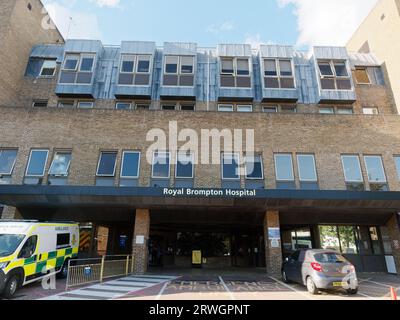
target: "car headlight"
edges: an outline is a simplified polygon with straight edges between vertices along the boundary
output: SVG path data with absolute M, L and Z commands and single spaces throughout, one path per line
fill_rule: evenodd
M 7 267 L 9 263 L 10 262 L 0 262 L 0 269 L 3 269 Z

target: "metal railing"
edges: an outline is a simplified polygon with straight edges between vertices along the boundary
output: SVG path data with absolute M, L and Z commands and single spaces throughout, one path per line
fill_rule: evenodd
M 98 258 L 76 259 L 72 259 L 68 261 L 68 271 L 66 285 L 66 290 L 73 287 L 76 287 L 92 283 L 101 282 L 105 279 L 120 276 L 126 276 L 133 273 L 134 265 L 133 263 L 134 259 L 133 255 L 114 255 L 112 256 L 103 256 Z

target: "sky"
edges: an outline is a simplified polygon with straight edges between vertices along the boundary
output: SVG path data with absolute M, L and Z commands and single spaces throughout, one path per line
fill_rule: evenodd
M 134 40 L 155 41 L 159 46 L 166 42 L 195 42 L 201 47 L 214 47 L 219 43 L 248 43 L 255 47 L 262 43 L 295 45 L 299 49 L 306 49 L 314 45 L 345 45 L 352 34 L 374 6 L 379 0 L 212 0 L 52 0 L 42 0 L 51 17 L 65 38 L 76 39 L 98 39 L 108 45 L 118 45 L 121 41 Z

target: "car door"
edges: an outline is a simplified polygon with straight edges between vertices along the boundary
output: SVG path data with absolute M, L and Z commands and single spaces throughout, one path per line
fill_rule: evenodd
M 298 262 L 300 254 L 300 252 L 301 251 L 297 250 L 290 256 L 289 257 L 286 266 L 286 275 L 289 281 L 290 280 L 296 282 L 297 282 L 299 277 L 298 274 L 299 273 L 298 268 Z

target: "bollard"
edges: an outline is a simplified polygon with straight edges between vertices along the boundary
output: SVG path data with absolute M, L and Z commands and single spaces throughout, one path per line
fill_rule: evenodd
M 127 277 L 129 273 L 129 259 L 130 261 L 129 257 L 130 258 L 128 254 L 126 261 L 126 269 L 125 272 Z
M 105 262 L 105 256 L 106 255 L 102 256 L 101 264 L 100 275 L 100 282 L 103 282 L 104 266 Z
M 391 300 L 398 300 L 397 297 L 396 289 L 394 287 L 390 287 Z

